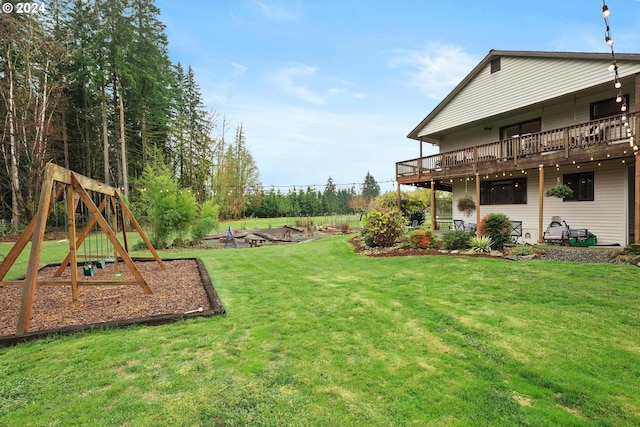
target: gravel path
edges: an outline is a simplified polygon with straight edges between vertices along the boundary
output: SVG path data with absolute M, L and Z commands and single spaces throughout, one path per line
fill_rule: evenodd
M 544 248 L 542 258 L 546 260 L 567 261 L 571 262 L 594 263 L 608 263 L 612 262 L 610 255 L 611 250 L 604 250 L 581 248 L 577 249 L 567 248 Z

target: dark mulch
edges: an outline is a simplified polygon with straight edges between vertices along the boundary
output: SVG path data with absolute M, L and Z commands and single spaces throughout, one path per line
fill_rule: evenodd
M 79 297 L 77 301 L 72 301 L 71 285 L 53 286 L 37 286 L 35 294 L 28 336 L 40 336 L 47 333 L 85 329 L 89 327 L 123 326 L 135 323 L 152 324 L 164 323 L 190 317 L 208 316 L 224 313 L 224 309 L 200 260 L 196 259 L 165 260 L 166 269 L 162 270 L 156 261 L 135 261 L 136 266 L 153 292 L 146 295 L 138 285 L 104 286 L 79 286 Z M 0 343 L 6 338 L 15 337 L 22 296 L 22 287 L 8 286 L 0 287 Z M 83 280 L 122 280 L 134 279 L 132 274 L 121 261 L 117 270 L 115 264 L 107 263 L 104 269 L 96 268 L 94 277 L 83 277 L 82 266 L 78 276 Z M 51 279 L 58 266 L 47 266 L 39 271 L 39 279 Z M 68 267 L 61 279 L 69 280 L 71 273 Z

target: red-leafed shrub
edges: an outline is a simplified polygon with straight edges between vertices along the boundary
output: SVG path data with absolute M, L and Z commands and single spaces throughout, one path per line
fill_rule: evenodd
M 411 247 L 416 248 L 425 249 L 429 248 L 433 248 L 436 242 L 433 234 L 430 230 L 424 229 L 418 229 L 411 232 L 410 235 L 409 240 Z

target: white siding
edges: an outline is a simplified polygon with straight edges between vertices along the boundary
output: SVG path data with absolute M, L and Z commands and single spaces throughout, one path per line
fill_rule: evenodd
M 534 107 L 529 110 L 492 121 L 487 121 L 479 125 L 448 134 L 443 137 L 439 146 L 440 152 L 444 152 L 497 141 L 500 139 L 499 131 L 502 127 L 537 118 L 542 118 L 542 131 L 590 121 L 589 113 L 590 103 L 612 98 L 617 94 L 610 88 L 603 88 L 602 90 L 578 97 L 571 96 L 560 99 L 548 101 Z M 623 93 L 628 95 L 632 103 L 635 96 L 635 86 L 628 85 L 623 88 Z
M 561 199 L 550 197 L 543 197 L 543 233 L 551 221 L 553 216 L 559 216 L 572 228 L 587 229 L 597 236 L 598 242 L 611 244 L 616 243 L 623 245 L 627 243 L 628 230 L 627 219 L 627 165 L 617 161 L 602 162 L 600 166 L 595 162 L 581 165 L 579 170 L 574 166 L 561 167 L 558 172 L 555 168 L 545 169 L 544 191 L 557 184 L 557 177 L 562 181 L 563 173 L 594 172 L 595 193 L 593 202 L 582 201 L 565 202 Z M 539 175 L 536 169 L 524 175 L 519 171 L 506 172 L 506 177 L 527 177 L 527 204 L 515 205 L 482 205 L 480 213 L 481 218 L 490 213 L 503 213 L 513 220 L 523 221 L 523 230 L 538 234 L 538 189 Z M 465 195 L 465 187 L 464 180 L 456 179 L 453 183 L 453 218 L 476 223 L 476 213 L 466 218 L 457 208 L 457 200 Z M 468 195 L 475 199 L 475 179 L 471 178 L 467 185 Z M 488 180 L 496 180 L 503 177 L 490 176 Z
M 491 74 L 489 64 L 467 83 L 453 99 L 420 130 L 419 136 L 439 133 L 444 130 L 474 122 L 503 113 L 542 103 L 546 101 L 580 91 L 612 81 L 612 72 L 607 70 L 607 60 L 542 58 L 538 57 L 517 57 L 501 56 L 501 70 Z M 618 61 L 621 78 L 640 72 L 640 63 Z

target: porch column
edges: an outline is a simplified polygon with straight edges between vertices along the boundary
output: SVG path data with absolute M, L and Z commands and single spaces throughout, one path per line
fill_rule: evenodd
M 422 161 L 423 153 L 423 142 L 421 138 L 419 141 L 419 154 L 418 173 L 418 180 L 421 181 L 423 160 Z
M 397 186 L 397 209 L 400 210 L 401 204 L 401 197 L 400 184 L 398 181 Z
M 543 165 L 539 165 L 539 216 L 538 225 L 539 229 L 538 234 L 538 243 L 542 243 L 543 239 L 543 215 L 544 217 L 543 209 L 544 201 L 543 203 L 544 197 L 544 170 Z
M 480 223 L 481 212 L 480 211 L 480 180 L 479 175 L 477 172 L 475 176 L 476 178 L 476 186 L 475 190 L 476 196 L 476 229 L 478 230 Z
M 430 189 L 431 187 L 431 213 L 430 211 L 431 219 L 431 228 L 434 233 L 437 227 L 436 216 L 436 211 L 437 205 L 436 207 L 435 186 L 435 180 L 432 179 Z

